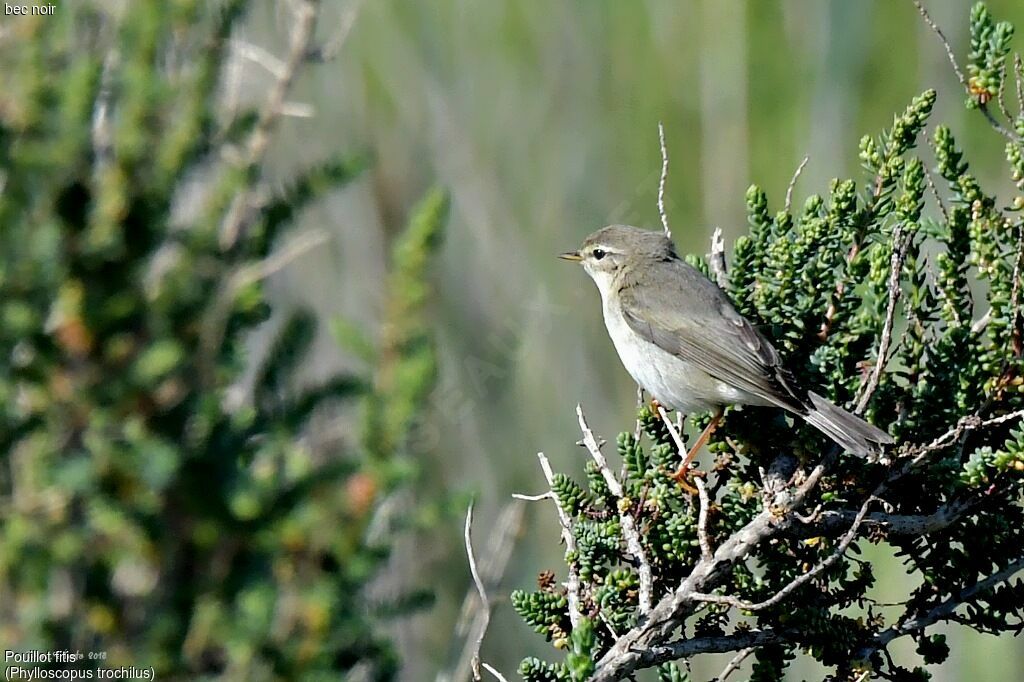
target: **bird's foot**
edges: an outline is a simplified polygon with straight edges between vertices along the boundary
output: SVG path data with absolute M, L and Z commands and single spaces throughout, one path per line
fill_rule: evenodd
M 694 486 L 690 484 L 689 479 L 699 477 L 703 478 L 707 476 L 706 472 L 691 467 L 687 464 L 678 468 L 675 472 L 669 474 L 669 478 L 674 481 L 690 495 L 698 495 L 698 490 Z
M 690 485 L 687 479 L 692 476 L 707 476 L 704 472 L 695 469 L 691 469 L 690 465 L 700 450 L 708 441 L 710 437 L 717 427 L 721 419 L 722 414 L 719 410 L 697 439 L 693 446 L 689 450 L 674 474 L 669 476 L 691 495 L 699 494 L 695 487 Z

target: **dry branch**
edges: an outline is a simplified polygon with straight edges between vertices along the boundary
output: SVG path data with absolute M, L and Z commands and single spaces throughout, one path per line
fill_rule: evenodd
M 610 490 L 618 501 L 618 509 L 623 535 L 626 541 L 628 552 L 638 564 L 639 584 L 639 606 L 641 615 L 645 616 L 650 612 L 653 588 L 652 571 L 641 542 L 635 519 L 629 509 L 631 502 L 624 497 L 622 485 L 611 471 L 596 439 L 585 418 L 581 406 L 577 405 L 576 411 L 580 428 L 583 435 L 583 443 L 596 463 Z
M 287 95 L 293 84 L 303 63 L 307 62 L 307 54 L 314 35 L 319 4 L 316 0 L 299 0 L 295 6 L 295 22 L 291 32 L 287 56 L 279 69 L 274 68 L 276 79 L 260 111 L 256 125 L 248 139 L 245 149 L 244 166 L 251 170 L 259 167 L 263 162 L 274 130 L 283 113 Z M 234 197 L 220 229 L 220 244 L 222 249 L 227 250 L 233 247 L 240 237 L 245 225 L 250 218 L 254 194 L 253 183 L 248 183 Z
M 658 189 L 657 204 L 659 216 L 663 227 L 664 233 L 667 238 L 671 239 L 671 232 L 665 207 L 664 198 L 668 172 L 669 159 L 666 144 L 663 124 L 660 121 L 658 125 L 659 143 L 662 163 Z
M 568 608 L 570 622 L 573 627 L 577 627 L 582 617 L 580 603 L 580 580 L 578 567 L 574 561 L 570 561 L 568 567 L 568 576 L 566 584 Z M 576 555 L 577 551 L 576 541 L 572 531 L 572 522 L 568 515 L 562 508 L 553 490 L 550 495 L 553 500 L 559 518 L 562 538 L 566 548 L 566 554 Z M 549 461 L 543 452 L 538 452 L 537 456 L 549 488 L 554 488 L 554 475 Z

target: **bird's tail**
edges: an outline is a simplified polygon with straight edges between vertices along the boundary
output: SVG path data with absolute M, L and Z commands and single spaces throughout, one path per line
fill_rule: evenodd
M 810 403 L 807 407 L 807 413 L 803 415 L 805 420 L 830 438 L 846 450 L 861 457 L 871 457 L 880 453 L 883 445 L 890 444 L 894 441 L 890 435 L 853 414 L 837 406 L 817 393 L 809 392 Z

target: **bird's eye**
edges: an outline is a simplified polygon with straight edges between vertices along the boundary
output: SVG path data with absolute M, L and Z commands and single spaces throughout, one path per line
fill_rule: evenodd
M 606 256 L 606 252 L 602 249 L 598 248 L 593 250 L 593 257 L 597 260 L 601 260 Z

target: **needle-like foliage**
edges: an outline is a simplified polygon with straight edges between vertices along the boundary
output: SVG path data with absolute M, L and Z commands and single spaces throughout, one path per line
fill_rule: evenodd
M 58 16 L 8 18 L 4 25 L 0 105 L 0 637 L 9 651 L 104 651 L 105 659 L 81 662 L 78 669 L 135 665 L 159 679 L 310 679 L 360 668 L 383 680 L 397 671 L 397 656 L 364 601 L 363 590 L 388 553 L 389 534 L 368 533 L 379 504 L 408 478 L 409 428 L 434 378 L 433 349 L 422 322 L 427 264 L 441 237 L 447 203 L 443 193 L 431 194 L 396 242 L 387 293 L 390 333 L 361 374 L 325 376 L 311 386 L 297 384 L 294 371 L 308 361 L 318 322 L 305 311 L 284 312 L 278 333 L 260 357 L 247 357 L 249 332 L 272 314 L 264 289 L 268 277 L 302 252 L 281 238 L 303 209 L 359 176 L 361 159 L 335 155 L 271 187 L 261 151 L 281 114 L 272 101 L 254 111 L 225 112 L 221 94 L 230 41 L 248 2 L 134 1 L 115 9 L 107 3 L 62 3 Z M 369 415 L 387 415 L 388 437 L 368 453 L 360 429 L 322 444 L 310 437 L 309 419 L 326 411 L 346 423 L 356 400 Z M 310 54 L 315 2 L 293 2 L 299 26 L 292 32 L 293 76 Z

